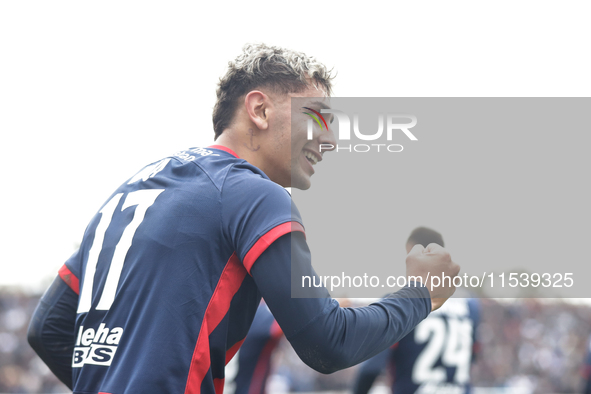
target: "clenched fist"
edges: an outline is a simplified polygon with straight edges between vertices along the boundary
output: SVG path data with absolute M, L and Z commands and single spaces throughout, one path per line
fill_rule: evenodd
M 450 255 L 444 248 L 437 244 L 431 243 L 425 248 L 419 244 L 414 246 L 407 256 L 406 261 L 406 269 L 407 277 L 420 277 L 422 284 L 428 288 L 431 297 L 432 311 L 434 311 L 441 307 L 446 300 L 454 294 L 456 288 L 453 284 L 453 278 L 457 276 L 461 268 L 452 261 Z M 431 283 L 433 276 L 446 278 L 436 286 Z

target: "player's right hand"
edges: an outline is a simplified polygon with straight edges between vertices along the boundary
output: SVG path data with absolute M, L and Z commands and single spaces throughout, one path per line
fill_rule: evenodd
M 434 311 L 441 307 L 446 300 L 454 294 L 456 288 L 453 284 L 453 278 L 457 276 L 461 268 L 452 261 L 448 252 L 438 244 L 432 243 L 425 248 L 419 244 L 415 245 L 407 256 L 406 261 L 406 269 L 407 277 L 413 276 L 422 278 L 421 283 L 428 288 L 431 297 L 432 311 Z M 437 285 L 437 280 L 432 284 L 432 280 L 433 276 L 441 277 L 447 278 Z M 451 280 L 447 279 L 448 276 Z

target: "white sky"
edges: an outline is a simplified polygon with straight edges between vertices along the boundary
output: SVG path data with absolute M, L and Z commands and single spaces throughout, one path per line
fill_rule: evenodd
M 471 1 L 371 2 L 338 2 L 286 3 L 277 1 L 200 3 L 193 1 L 109 1 L 95 2 L 61 1 L 4 1 L 0 3 L 0 166 L 2 170 L 0 246 L 0 285 L 22 285 L 30 289 L 44 288 L 74 249 L 92 215 L 119 184 L 149 162 L 182 148 L 212 144 L 211 110 L 214 104 L 216 83 L 228 61 L 236 56 L 245 42 L 264 42 L 307 52 L 337 70 L 335 96 L 590 96 L 591 88 L 589 45 L 591 5 L 587 2 L 499 1 L 485 3 Z

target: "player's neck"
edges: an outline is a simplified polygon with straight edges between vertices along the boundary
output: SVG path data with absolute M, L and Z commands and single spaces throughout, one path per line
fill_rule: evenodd
M 215 142 L 215 145 L 220 145 L 230 149 L 236 153 L 238 157 L 248 162 L 269 175 L 269 169 L 267 169 L 265 158 L 263 154 L 265 150 L 264 146 L 264 141 L 261 141 L 259 134 L 250 127 L 246 132 L 240 132 L 235 129 L 227 129 L 219 136 Z

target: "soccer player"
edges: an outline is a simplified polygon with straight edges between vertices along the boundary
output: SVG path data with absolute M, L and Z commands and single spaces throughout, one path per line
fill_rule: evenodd
M 261 302 L 248 333 L 237 355 L 238 360 L 236 376 L 233 381 L 234 387 L 233 394 L 264 394 L 266 391 L 266 386 L 271 370 L 271 356 L 283 336 L 283 332 L 265 303 Z
M 226 394 L 265 394 L 267 391 L 267 384 L 272 371 L 271 361 L 274 352 L 283 337 L 283 332 L 264 301 L 259 306 L 249 331 L 237 355 L 238 361 L 232 371 L 236 373 L 233 379 L 224 392 Z M 349 307 L 351 304 L 348 299 L 343 298 L 338 300 L 340 306 Z
M 213 119 L 217 145 L 183 150 L 143 168 L 114 191 L 88 225 L 79 249 L 68 259 L 37 308 L 29 327 L 29 343 L 56 375 L 76 393 L 222 393 L 224 382 L 224 366 L 241 347 L 262 295 L 291 345 L 307 365 L 325 374 L 357 364 L 391 346 L 452 295 L 455 287 L 424 287 L 428 274 L 455 277 L 460 270 L 443 248 L 435 245 L 414 248 L 406 258 L 407 274 L 421 279 L 368 307 L 354 309 L 340 308 L 323 287 L 316 298 L 291 299 L 291 264 L 305 275 L 315 275 L 301 220 L 285 187 L 309 188 L 315 165 L 324 158 L 318 144 L 335 142 L 332 131 L 316 127 L 310 141 L 307 137 L 307 114 L 296 110 L 292 127 L 291 97 L 304 97 L 305 106 L 317 111 L 328 106 L 332 76 L 322 64 L 302 53 L 263 45 L 247 45 L 219 82 Z
M 479 305 L 476 299 L 458 298 L 450 298 L 440 310 L 434 312 L 405 337 L 388 349 L 361 364 L 354 386 L 354 394 L 367 394 L 375 380 L 388 366 L 392 381 L 392 393 L 401 394 L 415 393 L 419 394 L 434 393 L 464 394 L 470 392 L 470 367 L 475 355 L 476 348 L 475 333 L 479 318 Z M 429 228 L 419 227 L 411 232 L 406 244 L 407 253 L 417 244 L 426 245 L 433 243 L 445 246 L 441 234 Z

